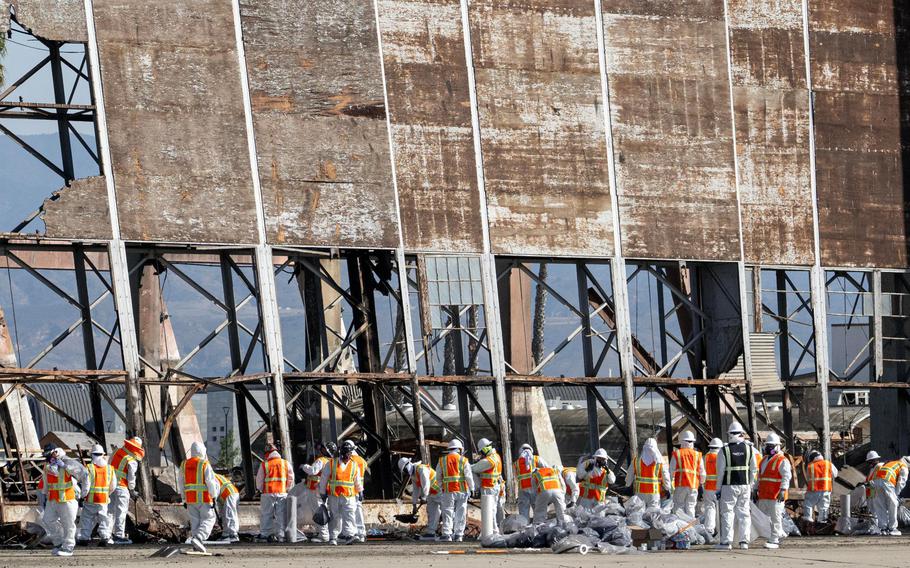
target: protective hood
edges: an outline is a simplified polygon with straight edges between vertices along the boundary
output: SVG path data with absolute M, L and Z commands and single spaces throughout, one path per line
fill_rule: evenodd
M 413 476 L 417 466 L 421 464 L 421 462 L 420 461 L 414 462 L 413 461 L 408 464 L 407 464 L 405 468 L 408 474 Z
M 191 457 L 202 458 L 206 458 L 206 448 L 202 443 L 198 442 L 194 442 L 191 446 L 190 451 Z
M 681 441 L 680 443 L 680 447 L 686 449 L 691 449 L 694 447 L 694 443 L 689 441 Z
M 526 448 L 521 451 L 520 458 L 524 460 L 525 460 L 525 462 L 530 464 L 533 460 L 533 454 L 531 449 Z
M 735 433 L 733 434 L 729 434 L 728 439 L 729 443 L 739 443 L 744 441 L 745 439 L 742 433 Z
M 824 458 L 824 456 L 820 454 L 816 456 L 815 456 L 813 460 L 811 461 L 815 462 L 818 461 L 822 461 Z
M 267 454 L 266 459 L 266 460 L 275 459 L 280 459 L 281 457 L 280 453 L 276 450 L 273 450 Z
M 92 463 L 99 467 L 105 467 L 108 465 L 108 461 L 106 457 L 102 455 L 92 456 Z
M 641 458 L 643 463 L 646 465 L 651 465 L 658 461 L 662 461 L 662 456 L 658 448 L 657 440 L 653 438 L 648 438 L 643 445 Z

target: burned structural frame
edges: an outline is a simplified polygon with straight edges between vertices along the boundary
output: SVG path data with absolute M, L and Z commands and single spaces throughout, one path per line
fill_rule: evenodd
M 826 391 L 858 384 L 830 380 L 825 302 L 827 271 L 870 271 L 878 283 L 884 273 L 906 269 L 905 236 L 885 225 L 880 246 L 851 245 L 858 225 L 881 209 L 890 217 L 898 207 L 890 193 L 874 208 L 875 194 L 902 192 L 903 180 L 892 175 L 864 194 L 870 210 L 846 221 L 839 217 L 849 180 L 862 175 L 862 157 L 884 148 L 903 157 L 892 136 L 901 118 L 876 124 L 882 139 L 851 138 L 847 154 L 831 143 L 838 101 L 880 99 L 893 106 L 903 101 L 886 85 L 860 84 L 828 75 L 813 83 L 822 65 L 846 66 L 849 43 L 864 35 L 900 44 L 899 25 L 889 29 L 887 2 L 873 3 L 884 19 L 866 18 L 867 12 L 839 16 L 835 1 L 787 3 L 776 16 L 762 12 L 752 0 L 732 0 L 662 9 L 634 2 L 615 11 L 599 0 L 571 6 L 514 6 L 498 0 L 439 0 L 419 8 L 407 0 L 347 1 L 352 21 L 330 17 L 318 3 L 299 2 L 301 16 L 324 18 L 322 30 L 289 26 L 259 3 L 202 1 L 201 16 L 210 27 L 193 29 L 166 7 L 134 2 L 64 2 L 39 16 L 42 1 L 17 0 L 17 18 L 31 17 L 37 35 L 62 15 L 84 24 L 88 59 L 95 109 L 97 130 L 110 232 L 87 238 L 78 225 L 53 232 L 54 241 L 7 234 L 3 250 L 102 247 L 107 251 L 125 372 L 0 370 L 4 382 L 25 390 L 30 382 L 123 382 L 127 388 L 126 421 L 130 432 L 143 433 L 142 392 L 146 386 L 179 386 L 198 392 L 268 379 L 272 395 L 272 427 L 283 447 L 292 447 L 287 410 L 301 384 L 341 406 L 327 385 L 356 383 L 367 387 L 364 419 L 349 413 L 371 437 L 382 495 L 389 494 L 389 440 L 380 406 L 404 410 L 383 391 L 390 385 L 411 398 L 415 435 L 422 454 L 428 455 L 422 434 L 424 415 L 439 419 L 414 396 L 422 384 L 491 385 L 496 395 L 495 425 L 507 464 L 512 450 L 509 410 L 517 390 L 559 383 L 587 386 L 592 448 L 597 438 L 596 406 L 603 406 L 628 441 L 628 456 L 638 448 L 634 411 L 616 417 L 595 386 L 620 385 L 625 409 L 633 409 L 638 387 L 654 390 L 683 413 L 703 437 L 719 433 L 718 407 L 726 400 L 709 389 L 741 387 L 752 433 L 761 417 L 751 399 L 751 366 L 746 273 L 749 267 L 809 270 L 816 381 L 795 388 L 820 390 L 823 450 L 831 454 Z M 391 257 L 400 271 L 411 259 L 437 255 L 472 256 L 481 262 L 490 376 L 419 376 L 409 293 L 399 293 L 408 373 L 386 373 L 377 356 L 367 278 L 353 283 L 351 303 L 363 307 L 357 327 L 359 373 L 326 373 L 325 351 L 310 370 L 286 370 L 274 282 L 275 259 L 291 253 L 348 259 L 358 270 L 371 269 L 368 250 Z M 132 255 L 170 248 L 220 256 L 221 269 L 231 271 L 230 253 L 245 255 L 256 272 L 249 291 L 258 299 L 260 328 L 252 341 L 265 349 L 268 373 L 249 377 L 242 372 L 247 355 L 236 345 L 237 325 L 228 322 L 234 376 L 204 379 L 166 370 L 163 377 L 147 377 L 139 350 Z M 667 376 L 632 333 L 627 286 L 638 265 L 685 264 L 681 259 L 735 267 L 725 287 L 739 307 L 743 378 Z M 220 80 L 202 74 L 195 84 L 210 89 L 211 116 L 180 114 L 196 127 L 211 117 L 212 131 L 191 130 L 231 158 L 223 163 L 235 167 L 248 151 L 251 192 L 233 187 L 224 203 L 211 201 L 211 183 L 183 176 L 198 162 L 156 164 L 138 146 L 155 141 L 125 130 L 136 117 L 117 99 L 135 95 L 158 105 L 167 94 L 154 89 L 188 81 L 180 66 L 212 59 L 217 51 Z M 586 378 L 534 376 L 514 332 L 528 315 L 500 293 L 523 262 L 575 261 L 580 292 L 572 309 L 582 327 Z M 172 57 L 151 84 L 120 71 L 150 46 L 130 44 L 116 22 L 135 22 L 159 51 L 168 41 L 193 44 L 195 61 L 180 60 L 172 46 L 162 51 Z M 290 68 L 285 47 L 264 42 L 268 36 L 324 48 L 355 39 L 366 47 L 356 57 L 342 55 Z M 599 377 L 592 347 L 592 318 L 602 318 L 613 331 L 621 376 Z M 309 197 L 299 205 L 287 161 L 317 171 L 307 183 L 333 188 L 356 206 Z M 298 132 L 342 132 L 335 147 L 296 150 L 275 135 L 274 120 L 284 121 Z M 554 187 L 514 169 L 542 172 L 556 147 L 576 166 L 555 175 L 575 198 L 552 205 Z M 555 64 L 503 50 L 497 42 L 516 34 L 533 38 L 564 56 Z M 661 129 L 675 115 L 673 85 L 690 84 L 706 96 L 684 103 L 681 114 L 698 122 L 683 136 Z M 801 134 L 791 141 L 769 120 L 755 136 L 756 106 L 776 99 Z M 794 55 L 795 67 L 769 76 L 748 62 L 775 57 L 760 45 L 767 36 Z M 612 294 L 589 295 L 585 264 L 598 257 L 610 261 Z M 638 165 L 680 172 L 679 194 L 653 200 L 660 181 Z M 680 27 L 673 65 L 654 72 L 667 22 Z M 884 370 L 881 286 L 874 292 L 876 377 Z M 161 176 L 160 196 L 152 196 L 131 164 L 146 161 Z M 188 184 L 201 185 L 193 208 L 184 213 L 168 210 Z M 531 157 L 522 162 L 518 150 L 531 143 L 539 122 L 553 128 L 555 140 L 533 142 Z M 529 125 L 517 120 L 515 109 L 531 99 L 546 101 Z M 399 19 L 414 16 L 435 22 L 430 39 L 417 34 Z M 903 72 L 902 64 L 869 47 L 861 53 L 873 64 Z M 686 150 L 695 143 L 707 147 L 705 167 L 685 161 Z M 777 183 L 792 189 L 783 208 L 765 194 Z M 230 208 L 227 225 L 214 227 L 218 211 L 199 211 L 207 205 Z M 678 311 L 695 320 L 698 308 L 677 292 Z M 686 386 L 706 389 L 695 407 L 678 390 Z M 655 108 L 634 108 L 629 99 L 651 91 Z M 576 140 L 565 122 L 565 109 L 588 134 Z M 865 388 L 905 390 L 906 382 L 861 383 Z M 272 82 L 299 81 L 305 89 L 278 93 Z M 144 119 L 174 119 L 175 110 L 157 107 Z M 811 236 L 786 212 L 795 209 L 812 225 Z M 589 106 L 562 95 L 587 92 L 598 101 Z M 505 105 L 490 96 L 503 83 L 512 94 Z M 357 77 L 352 84 L 333 83 L 336 69 Z M 465 198 L 438 211 L 448 190 Z M 678 357 L 694 357 L 692 338 L 683 342 Z M 693 28 L 711 41 L 689 45 Z M 657 141 L 653 149 L 637 137 L 643 130 Z M 558 11 L 564 28 L 543 25 Z M 565 230 L 548 231 L 550 218 L 567 224 Z M 373 167 L 373 174 L 351 168 L 358 163 Z M 145 473 L 142 490 L 151 493 L 150 476 Z M 675 285 L 662 268 L 661 285 Z M 452 430 L 471 438 L 463 423 Z M 428 184 L 436 189 L 423 196 L 418 189 Z M 686 57 L 704 66 L 686 67 Z M 279 76 L 261 73 L 273 65 Z M 668 84 L 669 95 L 653 89 Z M 794 146 L 797 161 L 786 161 Z

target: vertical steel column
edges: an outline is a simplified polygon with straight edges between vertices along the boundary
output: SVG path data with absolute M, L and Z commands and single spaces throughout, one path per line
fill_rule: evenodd
M 91 304 L 87 283 L 84 246 L 80 243 L 73 243 L 73 254 L 78 300 L 80 305 L 84 358 L 87 369 L 94 370 L 98 369 L 94 340 L 94 333 L 92 321 Z M 93 431 L 99 443 L 106 448 L 105 431 L 101 401 L 102 397 L 98 383 L 94 380 L 89 386 L 92 413 Z
M 229 349 L 233 373 L 243 374 L 243 353 L 241 348 L 234 290 L 232 269 L 229 262 L 230 254 L 225 252 L 220 254 L 220 265 L 224 298 L 224 303 L 227 308 Z M 244 490 L 245 497 L 252 498 L 255 493 L 255 479 L 254 475 L 247 404 L 242 384 L 238 384 L 235 394 L 235 402 L 237 409 L 238 427 L 245 485 Z M 225 424 L 226 430 L 233 425 Z
M 579 309 L 581 313 L 581 323 L 583 327 L 581 336 L 582 340 L 584 372 L 586 377 L 595 376 L 594 369 L 595 365 L 591 335 L 592 335 L 590 313 L 590 305 L 587 287 L 587 275 L 584 270 L 583 261 L 577 261 L 576 266 L 576 274 Z M 589 452 L 593 453 L 600 446 L 600 431 L 598 417 L 598 402 L 596 394 L 592 391 L 596 386 L 587 386 L 586 391 L 586 402 L 588 422 Z
M 60 108 L 56 110 L 58 135 L 61 152 L 62 169 L 66 176 L 66 184 L 75 179 L 74 165 L 69 128 L 68 109 Z M 60 50 L 63 43 L 54 41 L 46 42 L 42 41 L 49 50 L 53 85 L 55 97 L 55 104 L 64 106 L 68 103 L 67 99 L 66 86 L 63 79 L 61 59 L 62 55 Z
M 786 274 L 784 270 L 778 268 L 775 272 L 776 282 L 777 309 L 780 323 L 779 344 L 779 359 L 781 370 L 781 377 L 784 383 L 784 389 L 782 395 L 783 417 L 783 429 L 786 438 L 785 442 L 787 450 L 792 454 L 795 448 L 791 396 L 788 384 L 792 376 L 791 360 L 789 346 L 790 341 L 788 300 L 786 292 L 787 284 Z
M 882 286 L 882 274 L 881 270 L 873 270 L 872 275 L 873 309 L 873 341 L 874 363 L 874 371 L 873 380 L 879 380 L 883 377 L 884 373 L 883 338 L 883 307 L 884 309 Z
M 112 238 L 108 245 L 112 286 L 119 327 L 122 356 L 127 377 L 125 389 L 127 433 L 144 437 L 145 431 L 145 421 L 142 406 L 142 392 L 139 380 L 140 364 L 125 244 L 121 239 L 121 235 L 114 180 L 111 164 L 111 156 L 106 118 L 92 0 L 84 0 L 87 29 L 87 47 L 93 96 L 95 101 L 99 154 L 105 181 L 112 232 Z M 144 460 L 140 465 L 139 490 L 148 501 L 154 498 L 148 463 Z

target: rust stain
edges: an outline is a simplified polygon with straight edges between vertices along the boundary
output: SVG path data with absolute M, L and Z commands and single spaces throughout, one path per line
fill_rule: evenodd
M 337 171 L 334 163 L 330 161 L 326 161 L 321 164 L 320 171 L 322 177 L 326 178 L 333 181 L 337 180 Z
M 290 112 L 293 110 L 293 103 L 292 99 L 289 95 L 273 96 L 266 95 L 262 93 L 251 94 L 251 104 L 254 111 L 267 111 Z

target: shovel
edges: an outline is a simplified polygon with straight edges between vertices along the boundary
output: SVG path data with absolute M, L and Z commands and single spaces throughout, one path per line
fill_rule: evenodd
M 416 524 L 418 521 L 418 513 L 422 505 L 420 504 L 413 508 L 412 513 L 408 514 L 398 514 L 394 515 L 395 520 L 401 523 L 406 524 Z

